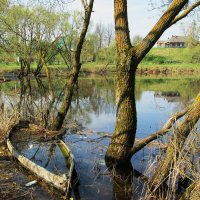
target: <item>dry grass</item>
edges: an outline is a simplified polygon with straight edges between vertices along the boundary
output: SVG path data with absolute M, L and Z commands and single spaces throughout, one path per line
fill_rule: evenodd
M 149 181 L 144 184 L 143 193 L 140 199 L 143 200 L 154 200 L 152 199 L 160 200 L 164 200 L 179 199 L 184 193 L 189 186 L 194 183 L 198 180 L 200 180 L 200 172 L 199 174 L 200 168 L 199 148 L 200 136 L 196 131 L 192 131 L 181 150 L 177 146 L 175 141 L 173 145 L 176 152 L 178 152 L 178 157 L 176 158 L 174 157 L 168 177 L 163 182 L 159 183 L 156 188 L 161 188 L 155 194 L 155 190 L 152 190 L 150 184 L 152 176 L 156 170 L 158 163 L 162 160 L 164 155 L 159 155 L 154 159 L 149 161 L 145 174 L 145 176 L 149 177 Z
M 1 109 L 0 112 L 0 125 L 1 123 L 0 130 L 0 143 L 2 143 L 5 139 L 6 134 L 11 127 L 19 120 L 20 116 L 19 112 L 17 110 L 13 109 Z

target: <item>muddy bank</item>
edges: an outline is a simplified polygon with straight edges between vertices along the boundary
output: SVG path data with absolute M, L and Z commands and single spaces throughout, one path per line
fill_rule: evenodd
M 177 75 L 175 74 L 182 75 L 193 75 L 198 74 L 200 73 L 200 69 L 185 69 L 169 67 L 159 67 L 155 68 L 147 67 L 145 68 L 141 68 L 137 69 L 137 74 L 146 75 L 157 75 L 161 74 L 168 75 Z
M 177 67 L 179 68 L 173 67 L 152 66 L 150 67 L 144 67 L 140 68 L 140 66 L 137 70 L 137 74 L 144 75 L 192 75 L 200 74 L 200 69 L 187 67 L 189 68 L 185 68 Z M 113 66 L 108 69 L 106 69 L 102 67 L 95 67 L 95 66 L 91 68 L 83 67 L 82 68 L 80 72 L 82 76 L 91 74 L 104 75 L 108 75 L 115 74 L 117 69 Z M 14 70 L 6 72 L 0 72 L 0 82 L 5 82 L 13 80 L 18 78 L 19 76 L 19 70 Z M 49 70 L 51 76 L 57 76 L 62 77 L 64 78 L 68 76 L 70 71 L 68 68 L 50 67 Z M 41 71 L 43 72 L 39 75 L 36 77 L 47 77 L 45 71 Z M 29 77 L 34 76 L 33 72 L 32 74 L 28 75 Z

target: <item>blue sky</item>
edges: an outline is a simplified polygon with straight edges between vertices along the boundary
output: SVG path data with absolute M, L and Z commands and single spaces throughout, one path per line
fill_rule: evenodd
M 128 10 L 129 22 L 129 26 L 131 37 L 135 35 L 140 35 L 144 37 L 150 30 L 152 27 L 156 22 L 161 14 L 161 11 L 157 9 L 153 10 L 152 9 L 152 8 L 149 4 L 150 0 L 128 0 Z M 101 22 L 105 24 L 114 23 L 113 10 L 113 0 L 95 0 L 94 3 L 94 13 L 92 13 L 92 21 L 95 22 Z M 165 39 L 171 36 L 172 35 L 183 35 L 184 33 L 182 30 L 183 25 L 181 24 L 186 24 L 186 26 L 189 22 L 189 19 L 184 19 L 166 31 L 161 38 L 161 39 Z M 75 0 L 75 2 L 70 4 L 68 4 L 68 9 L 71 10 L 75 9 L 80 10 L 81 6 L 80 2 L 82 1 L 80 0 Z

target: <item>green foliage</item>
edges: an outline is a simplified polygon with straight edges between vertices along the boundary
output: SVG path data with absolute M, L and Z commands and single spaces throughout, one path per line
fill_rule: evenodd
M 117 59 L 116 45 L 114 41 L 108 48 L 103 48 L 99 50 L 96 57 L 96 61 L 99 63 L 104 63 L 115 64 Z
M 81 58 L 82 62 L 88 62 L 95 61 L 96 57 L 97 50 L 98 44 L 98 39 L 97 35 L 93 34 L 88 34 L 86 38 L 83 46 Z
M 150 62 L 154 64 L 161 64 L 168 63 L 167 58 L 163 56 L 158 56 L 150 54 L 149 54 L 144 58 L 143 62 Z
M 192 49 L 192 51 L 191 62 L 194 63 L 200 63 L 200 45 L 197 46 Z

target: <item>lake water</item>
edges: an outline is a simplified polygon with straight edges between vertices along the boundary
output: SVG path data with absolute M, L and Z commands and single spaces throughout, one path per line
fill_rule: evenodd
M 137 199 L 142 190 L 142 184 L 134 176 L 133 183 L 135 183 L 130 185 L 131 189 L 128 193 L 122 181 L 118 182 L 111 176 L 105 164 L 104 157 L 110 139 L 107 137 L 100 138 L 103 134 L 111 135 L 114 130 L 116 110 L 115 103 L 115 79 L 111 77 L 105 77 L 96 76 L 92 77 L 81 77 L 76 87 L 70 110 L 66 118 L 64 125 L 69 124 L 77 124 L 67 131 L 63 138 L 66 143 L 70 146 L 75 156 L 76 168 L 79 178 L 79 185 L 76 191 L 71 195 L 76 199 L 120 199 L 129 199 L 134 196 L 134 199 Z M 199 77 L 145 77 L 141 76 L 136 78 L 136 90 L 135 94 L 136 98 L 137 118 L 137 138 L 143 138 L 160 129 L 169 117 L 177 111 L 182 109 L 188 104 L 193 101 L 199 91 L 200 81 Z M 1 89 L 0 104 L 4 103 L 4 107 L 10 108 L 11 106 L 21 108 L 23 117 L 36 122 L 41 122 L 44 110 L 49 106 L 54 95 L 55 99 L 51 113 L 51 117 L 56 114 L 61 104 L 64 90 L 65 80 L 57 79 L 53 81 L 50 85 L 46 79 L 38 80 L 33 80 L 27 83 L 26 79 L 23 83 L 18 81 L 2 84 Z M 39 143 L 31 141 L 24 142 L 16 144 L 17 149 L 28 157 L 33 159 L 38 164 L 45 167 L 49 170 L 60 173 L 64 173 L 66 169 L 65 163 L 63 157 L 55 143 Z M 149 161 L 158 153 L 158 149 L 146 148 L 134 155 L 131 161 L 134 169 L 140 172 L 144 172 Z

